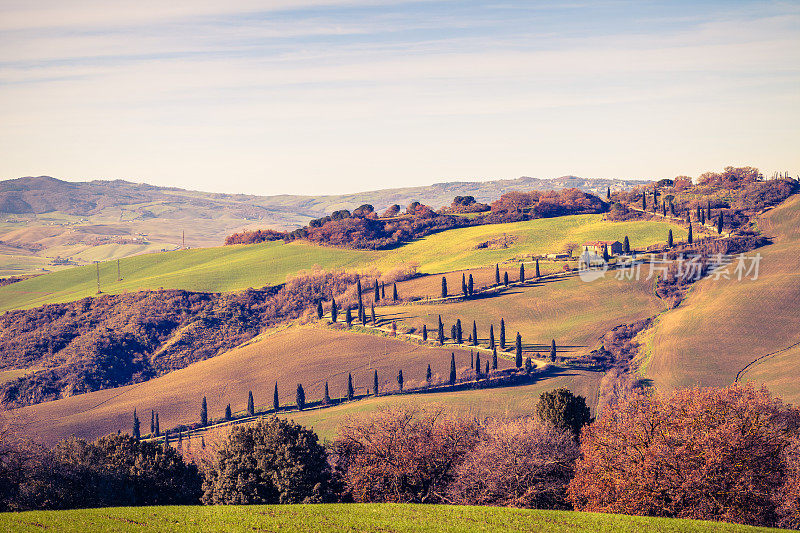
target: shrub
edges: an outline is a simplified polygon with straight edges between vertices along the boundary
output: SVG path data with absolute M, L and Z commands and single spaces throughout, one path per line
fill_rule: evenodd
M 264 504 L 309 503 L 325 501 L 330 495 L 331 476 L 324 447 L 319 444 L 315 433 L 299 425 L 274 417 L 246 426 L 237 426 L 232 429 L 227 441 L 221 448 L 213 465 L 208 469 L 203 487 L 203 502 L 207 504 Z
M 560 388 L 547 392 L 541 393 L 537 408 L 537 415 L 540 420 L 548 422 L 557 428 L 570 430 L 577 439 L 582 427 L 592 421 L 589 408 L 586 404 L 585 397 L 573 395 L 568 389 Z

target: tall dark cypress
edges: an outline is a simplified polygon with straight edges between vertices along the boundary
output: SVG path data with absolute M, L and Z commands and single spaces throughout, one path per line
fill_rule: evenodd
M 359 313 L 359 318 L 362 324 L 362 326 L 365 326 L 367 322 L 366 314 L 365 309 L 363 305 L 359 304 L 358 315 Z
M 380 300 L 380 295 L 377 277 L 374 282 L 374 302 L 379 302 Z
M 150 432 L 150 434 L 152 437 L 155 433 L 155 412 L 151 408 Z
M 693 242 L 693 236 L 692 225 L 690 222 L 688 230 L 687 239 L 688 244 L 692 244 Z
M 470 353 L 470 368 L 473 369 L 475 368 L 474 361 L 474 352 L 471 348 Z
M 324 314 L 322 303 L 322 302 L 320 299 L 317 303 L 317 311 L 318 319 L 322 319 L 322 318 Z
M 441 297 L 445 299 L 448 295 L 447 284 L 446 277 L 442 275 L 441 288 Z
M 225 420 L 228 421 L 232 419 L 232 411 L 230 405 L 231 404 L 227 404 L 225 411 Z
M 296 393 L 296 404 L 299 410 L 301 411 L 304 409 L 306 401 L 304 390 L 301 384 L 298 383 Z
M 457 319 L 457 321 L 455 325 L 455 335 L 453 335 L 453 336 L 458 344 L 462 344 L 463 342 L 463 336 L 462 325 L 460 319 Z
M 475 361 L 475 366 L 476 376 L 479 377 L 481 373 L 481 364 L 480 353 L 477 353 Z
M 402 370 L 401 368 L 398 372 L 397 381 L 399 389 L 402 393 L 403 389 L 404 380 Z
M 331 318 L 333 323 L 337 322 L 338 312 L 337 305 L 335 299 L 336 298 L 332 298 L 331 309 Z
M 432 378 L 432 373 L 431 369 L 430 364 L 427 365 L 426 376 L 426 381 L 428 385 L 430 385 Z
M 385 290 L 385 282 L 381 282 L 381 299 L 384 299 L 384 301 L 386 297 Z
M 451 356 L 450 373 L 449 378 L 449 382 L 451 385 L 455 384 L 456 380 L 456 369 L 454 353 L 452 353 Z
M 525 274 L 524 263 L 521 263 L 520 266 L 519 280 L 520 282 L 524 282 L 525 280 Z
M 277 412 L 280 408 L 279 398 L 278 393 L 278 385 L 276 381 L 274 386 L 273 401 L 273 410 Z
M 630 253 L 630 243 L 627 234 L 624 238 L 623 247 L 623 252 L 626 254 Z
M 345 316 L 345 320 L 348 327 L 350 327 L 352 322 L 352 316 L 350 307 L 348 306 L 346 310 Z
M 477 346 L 478 344 L 477 329 L 476 321 L 473 321 L 472 333 L 473 345 L 473 346 Z
M 468 296 L 468 289 L 467 287 L 465 273 L 462 273 L 462 278 L 461 282 L 462 288 L 462 293 L 464 297 Z
M 374 305 L 371 305 L 371 317 L 372 325 L 375 326 L 377 325 L 375 311 Z
M 160 436 L 159 414 L 156 411 L 155 416 L 155 427 L 154 434 L 156 437 Z
M 451 327 L 451 338 L 456 342 L 461 343 L 457 340 L 459 339 L 457 324 L 453 324 Z
M 427 326 L 424 324 L 423 323 L 422 336 L 422 340 L 425 342 L 427 342 L 428 338 Z
M 509 285 L 509 279 L 508 272 L 506 271 L 504 271 L 504 275 L 503 282 L 506 287 Z
M 470 274 L 468 278 L 468 285 L 467 283 L 468 292 L 469 296 L 472 296 L 474 292 L 474 280 L 472 274 Z
M 440 315 L 439 314 L 438 319 L 438 339 L 439 345 L 443 345 L 444 343 L 444 326 Z
M 393 285 L 393 299 L 394 301 L 398 301 L 399 300 L 397 288 L 397 284 L 395 282 Z
M 497 348 L 493 349 L 492 362 L 492 369 L 497 369 L 498 367 L 498 363 Z
M 671 228 L 668 232 L 667 241 L 667 247 L 672 248 L 673 246 L 673 234 Z
M 539 278 L 540 276 L 540 271 L 539 260 L 537 257 L 535 260 L 535 274 L 536 278 Z
M 374 394 L 377 395 L 379 394 L 379 383 L 377 371 L 375 368 L 373 378 L 373 382 Z
M 723 220 L 723 214 L 724 213 L 720 212 L 718 217 L 717 224 L 717 230 L 718 234 L 722 234 L 724 221 Z
M 711 220 L 712 217 L 710 200 L 707 200 L 707 204 L 706 217 L 707 220 Z
M 552 361 L 555 361 L 557 353 L 555 340 L 553 338 L 551 341 L 550 357 Z
M 504 319 L 501 318 L 500 327 L 500 346 L 502 350 L 506 350 L 506 343 L 505 326 Z
M 642 210 L 645 211 L 646 211 L 647 207 L 647 202 L 646 193 L 647 192 L 643 191 L 642 196 Z
M 136 409 L 134 409 L 133 420 L 133 431 L 132 429 L 133 436 L 137 441 L 140 440 L 140 422 L 137 413 Z
M 252 417 L 255 413 L 254 406 L 254 402 L 253 395 L 252 391 L 249 391 L 248 395 L 247 408 L 247 414 Z
M 208 418 L 207 401 L 205 395 L 202 400 L 201 406 L 200 419 L 200 423 L 202 427 L 208 426 Z
M 496 264 L 495 277 L 495 284 L 498 285 L 500 284 L 500 277 L 499 268 L 499 264 Z
M 349 400 L 353 400 L 354 396 L 354 389 L 353 385 L 352 376 L 351 374 L 348 374 L 347 395 L 347 399 Z
M 515 359 L 515 363 L 517 368 L 522 368 L 522 343 L 521 336 L 519 332 L 517 332 L 516 339 L 515 348 L 515 352 L 516 356 Z
M 607 187 L 607 201 L 610 201 L 611 197 L 611 194 L 610 187 Z
M 496 348 L 495 347 L 495 339 L 493 325 L 490 325 L 490 330 L 489 347 L 492 349 Z
M 359 307 L 363 306 L 362 293 L 362 287 L 360 278 L 361 277 L 357 278 L 357 295 L 358 299 Z
M 323 403 L 326 404 L 326 405 L 330 403 L 329 386 L 327 380 L 325 383 L 323 399 Z
M 489 376 L 488 375 L 490 371 L 490 363 L 487 359 L 485 367 L 485 375 Z

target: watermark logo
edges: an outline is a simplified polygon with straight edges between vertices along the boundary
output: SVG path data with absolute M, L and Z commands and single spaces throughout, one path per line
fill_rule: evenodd
M 620 262 L 611 265 L 601 257 L 594 254 L 585 253 L 580 256 L 578 275 L 583 282 L 591 282 L 603 278 L 611 271 L 617 280 L 648 280 L 668 277 L 685 281 L 696 281 L 704 277 L 716 280 L 720 279 L 741 281 L 758 279 L 762 254 L 758 253 L 749 256 L 744 254 L 732 255 L 717 254 L 710 257 L 704 257 L 700 255 L 679 255 L 673 259 L 664 254 L 651 254 L 648 259 L 638 260 L 634 257 L 624 263 Z

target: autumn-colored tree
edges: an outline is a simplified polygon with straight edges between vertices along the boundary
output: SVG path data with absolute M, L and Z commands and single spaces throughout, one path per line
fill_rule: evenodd
M 457 465 L 447 492 L 450 501 L 461 505 L 494 505 L 549 509 L 567 509 L 571 507 L 566 497 L 566 490 L 572 476 L 574 464 L 579 455 L 578 445 L 569 432 L 531 418 L 519 418 L 510 420 L 492 419 L 481 425 L 479 441 L 471 448 Z
M 786 495 L 791 492 L 792 475 L 791 456 L 793 447 L 797 445 L 800 411 L 771 396 L 765 388 L 737 384 L 724 388 L 697 388 L 680 390 L 668 396 L 642 392 L 632 394 L 605 408 L 600 418 L 584 430 L 581 441 L 582 457 L 576 465 L 576 474 L 568 490 L 570 499 L 578 510 L 729 521 L 757 525 L 773 525 L 779 522 L 788 523 L 793 512 L 797 517 L 797 507 L 786 509 Z
M 448 484 L 451 480 L 455 466 L 463 455 L 475 446 L 478 436 L 478 423 L 472 419 L 447 415 L 440 411 L 407 410 L 397 408 L 380 411 L 368 416 L 355 418 L 341 427 L 333 446 L 336 459 L 336 470 L 341 473 L 345 486 L 356 502 L 434 503 L 448 501 L 443 499 Z

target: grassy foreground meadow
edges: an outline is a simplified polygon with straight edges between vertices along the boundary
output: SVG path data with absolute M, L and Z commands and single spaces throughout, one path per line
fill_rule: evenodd
M 398 504 L 320 504 L 316 505 L 191 506 L 114 508 L 55 511 L 38 511 L 0 514 L 0 527 L 8 531 L 28 532 L 49 529 L 67 532 L 107 531 L 118 532 L 292 531 L 303 532 L 346 532 L 358 531 L 413 532 L 529 531 L 544 532 L 625 532 L 655 531 L 665 533 L 699 532 L 720 533 L 754 533 L 781 530 L 717 522 L 561 511 L 516 509 L 512 508 Z
M 676 239 L 685 238 L 685 230 L 676 225 L 652 221 L 610 222 L 602 220 L 602 215 L 577 215 L 505 224 L 496 224 L 451 230 L 426 237 L 392 250 L 380 251 L 349 250 L 295 242 L 287 244 L 279 242 L 194 249 L 142 255 L 120 259 L 121 281 L 117 281 L 117 261 L 100 263 L 100 285 L 103 292 L 116 294 L 124 292 L 163 288 L 210 292 L 223 292 L 283 283 L 288 276 L 316 266 L 325 269 L 375 269 L 385 272 L 398 265 L 416 263 L 421 273 L 435 273 L 490 265 L 524 254 L 537 254 L 561 251 L 567 243 L 601 239 L 621 240 L 628 234 L 632 247 L 639 248 L 665 240 L 668 230 L 672 229 Z M 95 295 L 97 288 L 96 266 L 88 265 L 51 273 L 0 288 L 0 311 L 70 301 Z M 517 239 L 507 248 L 496 249 L 476 248 L 478 244 L 505 234 Z

